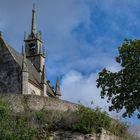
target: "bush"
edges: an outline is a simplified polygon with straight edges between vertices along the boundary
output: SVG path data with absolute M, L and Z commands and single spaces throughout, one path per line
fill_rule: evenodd
M 24 139 L 29 140 L 33 140 L 35 138 L 36 134 L 36 129 L 34 127 L 30 126 L 29 120 L 28 116 L 25 116 L 25 114 L 21 115 L 16 114 L 13 112 L 12 111 L 7 103 L 0 99 L 0 140 L 26 140 Z
M 5 118 L 9 117 L 9 115 L 10 115 L 12 110 L 10 108 L 8 104 L 1 99 L 0 102 L 0 121 L 2 121 L 2 119 L 7 119 Z
M 125 124 L 119 121 L 111 119 L 107 113 L 105 112 L 101 112 L 101 109 L 97 108 L 93 109 L 87 108 L 83 106 L 79 106 L 78 110 L 74 112 L 69 110 L 65 112 L 55 111 L 54 110 L 46 111 L 43 110 L 34 112 L 35 111 L 27 111 L 26 113 L 22 114 L 17 113 L 19 114 L 13 112 L 7 103 L 0 99 L 0 140 L 33 140 L 49 138 L 48 135 L 50 130 L 61 130 L 59 129 L 65 130 L 76 131 L 84 133 L 99 132 L 100 129 L 103 128 L 110 131 L 111 132 L 116 135 L 124 137 L 124 136 L 128 135 L 127 130 L 128 132 L 128 126 Z
M 42 111 L 37 111 L 36 114 L 36 118 L 37 122 L 39 125 L 43 125 L 48 123 L 47 113 L 45 111 L 41 110 Z
M 94 110 L 93 110 L 89 108 L 87 108 L 83 106 L 79 107 L 79 108 L 76 113 L 78 117 L 79 118 L 77 123 L 75 124 L 73 128 L 75 131 L 79 131 L 85 133 L 89 133 L 95 131 L 93 132 L 98 132 L 100 128 L 104 128 L 107 129 L 109 128 L 111 123 L 111 119 L 106 112 L 101 112 L 99 108 L 97 108 Z
M 129 127 L 126 123 L 122 122 L 121 121 L 116 119 L 112 119 L 112 122 L 110 127 L 109 130 L 111 132 L 115 135 L 117 136 L 124 137 L 127 135 L 128 127 Z

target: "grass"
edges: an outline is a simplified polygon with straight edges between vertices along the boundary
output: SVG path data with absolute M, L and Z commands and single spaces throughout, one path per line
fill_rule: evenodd
M 40 110 L 42 111 L 32 111 L 28 110 L 27 109 L 25 113 L 14 113 L 11 109 L 10 107 L 4 100 L 0 99 L 0 139 L 5 140 L 39 140 L 37 139 L 44 140 L 49 139 L 49 131 L 54 131 L 62 129 L 62 130 L 66 130 L 76 132 L 86 133 L 90 133 L 94 132 L 97 133 L 103 128 L 120 137 L 125 136 L 126 139 L 128 139 L 128 127 L 126 124 L 120 123 L 122 122 L 112 120 L 106 112 L 102 112 L 99 108 L 92 109 L 82 106 L 81 105 L 77 111 L 73 112 L 70 110 L 64 113 L 65 112 L 56 111 L 52 110 L 48 111 Z M 133 135 L 129 135 L 129 139 L 131 136 L 131 140 L 136 140 L 137 140 L 135 135 L 135 139 Z

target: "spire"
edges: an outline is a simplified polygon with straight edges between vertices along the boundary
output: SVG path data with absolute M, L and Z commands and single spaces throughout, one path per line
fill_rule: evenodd
M 24 32 L 24 40 L 28 39 L 27 38 L 27 34 L 28 33 Z
M 45 83 L 46 83 L 46 76 L 45 69 L 45 65 L 43 65 L 43 69 L 42 76 L 42 82 Z
M 36 34 L 36 15 L 35 4 L 33 4 L 32 17 L 32 21 L 31 30 L 31 34 L 34 35 Z
M 21 51 L 22 55 L 23 57 L 24 55 L 25 49 L 23 44 L 22 46 L 22 53 Z
M 56 96 L 61 96 L 60 87 L 60 80 L 59 82 L 58 77 L 56 81 L 56 86 L 55 90 Z
M 22 52 L 23 56 L 22 67 L 22 71 L 24 72 L 28 72 L 28 70 L 26 62 L 26 55 L 25 50 L 23 45 L 22 47 Z

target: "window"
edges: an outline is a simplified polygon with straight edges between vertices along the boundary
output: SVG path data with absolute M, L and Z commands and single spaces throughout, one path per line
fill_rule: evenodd
M 36 46 L 35 44 L 30 44 L 29 47 L 29 51 L 31 55 L 34 55 L 35 54 Z

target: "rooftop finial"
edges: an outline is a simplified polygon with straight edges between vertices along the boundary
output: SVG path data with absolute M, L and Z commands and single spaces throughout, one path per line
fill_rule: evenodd
M 28 68 L 26 62 L 26 52 L 24 51 L 23 54 L 22 67 L 22 71 L 24 72 L 28 72 Z M 23 47 L 22 45 L 23 51 L 24 49 L 24 45 Z
M 27 35 L 25 31 L 24 33 L 24 40 L 28 39 L 27 38 L 27 36 L 25 35 Z
M 42 76 L 42 82 L 45 83 L 46 83 L 46 76 L 45 69 L 45 65 L 43 65 L 43 69 Z
M 60 82 L 58 78 L 57 78 L 56 82 L 56 86 L 55 91 L 56 96 L 61 96 L 60 86 Z
M 36 17 L 35 4 L 33 4 L 32 17 L 32 21 L 31 30 L 31 34 L 34 35 L 36 34 Z

